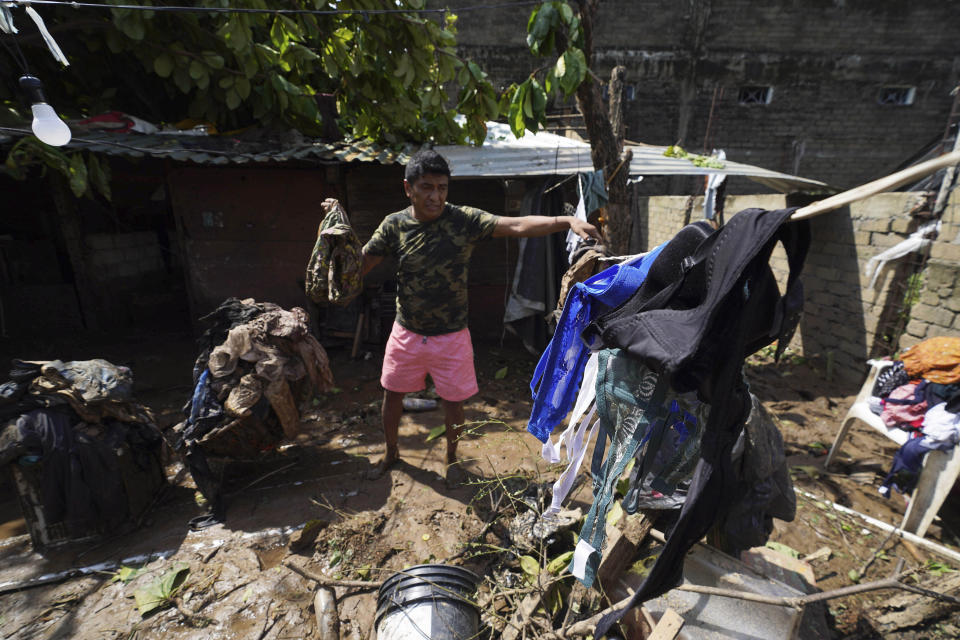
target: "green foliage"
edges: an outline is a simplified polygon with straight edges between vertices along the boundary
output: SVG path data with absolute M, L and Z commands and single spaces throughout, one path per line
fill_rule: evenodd
M 551 97 L 570 98 L 588 76 L 587 58 L 583 48 L 583 32 L 579 18 L 566 1 L 543 2 L 533 10 L 527 24 L 527 45 L 532 54 L 539 57 L 556 57 L 555 62 L 535 71 L 524 83 L 511 85 L 501 97 L 500 110 L 506 113 L 513 133 L 519 137 L 527 130 L 535 132 L 546 125 L 546 107 Z M 543 76 L 542 82 L 536 78 L 541 72 Z
M 696 166 L 701 167 L 722 169 L 726 166 L 724 162 L 716 158 L 709 156 L 697 154 L 691 154 L 678 145 L 671 145 L 665 150 L 663 155 L 667 157 L 672 157 L 690 160 Z
M 68 180 L 71 190 L 76 197 L 93 197 L 94 189 L 109 201 L 111 199 L 110 180 L 110 169 L 107 163 L 97 159 L 94 154 L 78 152 L 66 153 L 58 148 L 43 143 L 33 136 L 27 136 L 19 140 L 11 149 L 5 161 L 3 172 L 16 180 L 24 180 L 30 173 L 31 168 L 38 168 L 42 173 L 50 169 L 60 173 Z
M 155 610 L 168 606 L 172 603 L 173 598 L 181 588 L 189 572 L 189 565 L 179 561 L 169 571 L 146 587 L 135 591 L 134 596 L 137 606 L 142 616 L 147 615 Z
M 308 135 L 321 135 L 325 128 L 317 99 L 326 94 L 335 106 L 337 123 L 344 134 L 390 144 L 408 142 L 481 143 L 486 134 L 485 123 L 500 113 L 496 93 L 481 68 L 456 56 L 456 17 L 451 14 L 419 14 L 412 11 L 424 7 L 424 0 L 397 0 L 386 5 L 393 9 L 411 9 L 409 13 L 363 13 L 386 6 L 377 0 L 297 0 L 282 7 L 341 11 L 330 15 L 155 12 L 116 8 L 96 19 L 78 20 L 76 10 L 52 7 L 46 15 L 51 26 L 61 27 L 57 37 L 73 64 L 66 70 L 55 68 L 39 46 L 26 52 L 38 65 L 37 74 L 44 79 L 53 104 L 77 115 L 115 109 L 166 122 L 177 122 L 187 117 L 208 121 L 222 131 L 253 125 L 297 129 Z M 264 0 L 235 0 L 230 7 L 262 9 L 274 6 Z M 223 7 L 223 0 L 198 0 L 193 6 Z M 458 113 L 466 118 L 462 124 L 454 119 Z

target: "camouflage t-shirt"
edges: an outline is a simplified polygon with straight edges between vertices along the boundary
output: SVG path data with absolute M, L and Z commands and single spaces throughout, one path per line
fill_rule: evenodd
M 497 216 L 476 208 L 446 204 L 443 212 L 437 219 L 427 222 L 415 220 L 411 207 L 387 216 L 364 247 L 364 253 L 376 256 L 392 255 L 398 259 L 397 322 L 410 331 L 429 336 L 455 332 L 467 327 L 468 295 L 467 291 L 468 267 L 474 243 L 491 236 L 497 223 Z

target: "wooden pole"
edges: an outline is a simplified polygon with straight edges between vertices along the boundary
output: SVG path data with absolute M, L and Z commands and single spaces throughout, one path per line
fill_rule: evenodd
M 797 220 L 813 217 L 880 193 L 888 191 L 923 177 L 945 167 L 960 164 L 960 151 L 955 151 L 911 167 L 803 207 L 794 212 L 790 219 Z

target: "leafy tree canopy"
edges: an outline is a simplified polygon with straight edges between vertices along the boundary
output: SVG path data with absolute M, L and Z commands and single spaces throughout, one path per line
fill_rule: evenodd
M 308 135 L 321 135 L 324 123 L 317 97 L 328 96 L 335 102 L 337 122 L 345 133 L 390 144 L 408 141 L 446 143 L 484 140 L 486 120 L 497 118 L 500 104 L 483 70 L 456 55 L 455 15 L 414 12 L 424 7 L 424 0 L 298 0 L 283 7 L 336 11 L 332 14 L 192 13 L 122 9 L 100 10 L 39 7 L 72 65 L 64 70 L 53 61 L 22 11 L 15 14 L 22 33 L 17 38 L 35 72 L 44 81 L 54 107 L 72 116 L 118 109 L 159 121 L 176 122 L 187 116 L 215 123 L 221 131 L 252 125 L 298 129 Z M 278 5 L 261 0 L 198 0 L 192 6 L 267 9 Z M 19 103 L 15 77 L 6 76 L 0 97 L 12 105 Z M 403 13 L 374 13 L 385 8 L 411 10 Z M 466 117 L 462 125 L 454 120 L 457 113 Z

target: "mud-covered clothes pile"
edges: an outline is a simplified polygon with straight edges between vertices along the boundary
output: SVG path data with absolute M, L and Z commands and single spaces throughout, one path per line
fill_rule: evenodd
M 205 330 L 199 341 L 200 352 L 193 369 L 193 393 L 183 410 L 186 419 L 174 427 L 175 439 L 174 448 L 183 455 L 199 490 L 209 500 L 214 520 L 221 521 L 225 515 L 220 483 L 210 471 L 207 457 L 238 459 L 255 458 L 281 441 L 295 437 L 299 430 L 301 407 L 308 406 L 317 394 L 329 391 L 334 385 L 326 351 L 308 330 L 309 315 L 298 306 L 286 311 L 275 304 L 230 298 L 200 321 Z
M 573 286 L 567 297 L 555 335 L 542 356 L 531 382 L 533 409 L 527 429 L 544 443 L 543 456 L 556 463 L 564 446 L 569 464 L 556 483 L 550 512 L 557 509 L 569 490 L 594 433 L 598 434 L 592 458 L 593 502 L 579 537 L 571 570 L 586 586 L 592 584 L 603 547 L 605 517 L 614 500 L 617 482 L 632 462 L 629 487 L 622 502 L 625 511 L 660 508 L 680 509 L 658 560 L 628 606 L 603 618 L 594 634 L 599 638 L 630 607 L 666 592 L 680 582 L 685 551 L 715 526 L 726 549 L 733 552 L 766 542 L 774 517 L 789 521 L 795 516 L 795 495 L 786 467 L 781 435 L 759 402 L 750 394 L 742 369 L 747 355 L 778 340 L 777 357 L 790 341 L 799 320 L 803 297 L 800 276 L 810 239 L 807 222 L 787 222 L 794 209 L 771 211 L 749 209 L 740 212 L 718 231 L 704 221 L 685 226 L 674 238 L 647 254 L 614 266 Z M 783 296 L 767 262 L 777 242 L 784 246 L 790 270 Z M 549 436 L 569 413 L 569 425 L 556 443 Z
M 888 428 L 900 428 L 911 436 L 895 455 L 891 468 L 879 489 L 882 495 L 889 496 L 892 488 L 907 495 L 914 490 L 926 453 L 932 450 L 951 450 L 960 440 L 960 337 L 936 337 L 925 340 L 902 352 L 900 356 L 878 374 L 869 403 L 871 410 L 879 416 Z
M 0 467 L 15 465 L 19 474 L 37 479 L 40 504 L 29 506 L 42 512 L 42 521 L 47 528 L 57 525 L 66 537 L 82 537 L 92 533 L 113 531 L 139 514 L 132 511 L 147 504 L 164 481 L 159 461 L 162 436 L 149 409 L 135 402 L 132 395 L 133 377 L 130 369 L 99 359 L 84 361 L 31 361 L 13 360 L 8 381 L 0 386 Z M 37 520 L 37 513 L 26 514 L 28 522 Z

